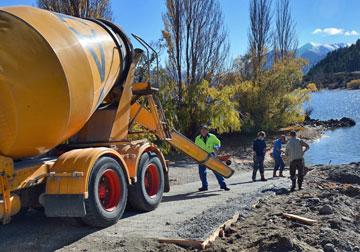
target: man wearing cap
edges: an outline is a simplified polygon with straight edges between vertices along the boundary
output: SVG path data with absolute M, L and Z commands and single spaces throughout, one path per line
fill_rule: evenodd
M 215 152 L 221 147 L 221 143 L 219 139 L 213 134 L 209 133 L 208 127 L 206 125 L 202 125 L 200 131 L 200 135 L 197 136 L 195 140 L 195 144 L 205 151 L 208 152 L 211 156 L 215 156 Z M 207 168 L 203 164 L 199 164 L 199 173 L 200 179 L 202 183 L 202 187 L 198 189 L 200 190 L 198 191 L 207 191 L 208 189 L 207 174 Z M 214 172 L 214 173 L 219 184 L 221 189 L 228 191 L 230 190 L 227 186 L 222 176 Z

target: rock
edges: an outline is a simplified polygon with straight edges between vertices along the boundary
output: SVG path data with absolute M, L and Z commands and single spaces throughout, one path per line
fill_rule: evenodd
M 336 250 L 334 245 L 330 243 L 327 243 L 323 248 L 324 252 L 335 252 Z
M 317 126 L 322 126 L 328 128 L 351 127 L 357 124 L 356 123 L 353 119 L 346 117 L 344 117 L 339 120 L 335 119 L 325 120 L 324 121 L 316 119 L 313 119 L 309 117 L 307 117 L 304 122 L 304 125 Z
M 336 219 L 331 219 L 333 220 L 329 220 L 330 227 L 333 229 L 344 230 L 344 228 L 342 226 L 342 222 Z
M 331 228 L 325 227 L 324 228 L 320 228 L 320 233 L 324 236 L 326 236 L 334 231 L 331 230 Z
M 360 169 L 350 169 L 347 167 L 335 167 L 331 169 L 330 170 L 328 177 L 330 180 L 341 183 L 354 184 L 356 184 L 360 185 Z
M 319 209 L 319 213 L 322 215 L 328 215 L 333 213 L 333 208 L 329 205 L 327 204 L 325 205 Z
M 355 126 L 356 124 L 356 123 L 353 119 L 346 117 L 344 117 L 340 119 L 340 123 L 341 122 L 347 127 Z
M 353 251 L 356 252 L 360 252 L 360 247 L 359 246 L 355 246 L 354 248 L 353 246 Z
M 352 219 L 348 217 L 343 216 L 341 219 L 346 222 L 347 222 L 351 223 L 352 221 Z
M 225 235 L 224 230 L 220 230 L 219 233 L 219 237 L 221 238 L 225 237 Z
M 315 198 L 311 198 L 307 199 L 307 206 L 312 206 L 317 205 L 322 201 L 317 197 L 313 197 Z

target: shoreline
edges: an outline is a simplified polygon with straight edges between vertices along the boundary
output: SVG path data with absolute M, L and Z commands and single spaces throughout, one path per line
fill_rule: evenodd
M 222 142 L 222 147 L 220 154 L 227 154 L 231 155 L 232 167 L 237 173 L 252 170 L 253 163 L 252 150 L 252 146 L 253 136 L 228 134 L 221 136 Z M 287 134 L 293 129 L 297 131 L 299 137 L 304 140 L 309 144 L 319 140 L 323 137 L 326 131 L 331 130 L 335 130 L 338 128 L 330 128 L 326 127 L 322 124 L 316 125 L 304 125 L 296 125 L 285 128 L 279 129 L 277 133 L 270 134 L 266 139 L 268 149 L 265 156 L 264 166 L 266 171 L 273 170 L 274 161 L 271 155 L 274 140 L 282 134 Z M 171 167 L 169 173 L 170 185 L 176 185 L 198 181 L 197 167 L 197 163 L 182 154 L 177 153 L 170 156 L 170 163 Z M 306 164 L 307 167 L 320 166 L 329 164 L 325 163 L 323 164 Z M 285 170 L 289 170 L 289 164 L 285 160 Z M 351 161 L 343 163 L 343 165 L 347 165 Z

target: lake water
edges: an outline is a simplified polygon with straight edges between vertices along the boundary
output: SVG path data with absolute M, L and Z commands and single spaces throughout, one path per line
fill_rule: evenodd
M 327 164 L 330 162 L 333 164 L 340 164 L 360 161 L 360 90 L 353 91 L 347 90 L 325 90 L 319 92 L 313 93 L 309 102 L 305 106 L 311 106 L 313 110 L 311 117 L 315 119 L 327 120 L 328 119 L 339 119 L 342 117 L 348 117 L 353 118 L 356 122 L 356 126 L 349 128 L 341 128 L 339 129 L 326 131 L 322 138 L 314 142 L 310 145 L 310 149 L 305 156 L 305 162 L 308 164 Z

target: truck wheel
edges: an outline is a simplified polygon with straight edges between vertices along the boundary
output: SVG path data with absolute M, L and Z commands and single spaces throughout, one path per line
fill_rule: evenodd
M 144 153 L 141 157 L 138 168 L 137 175 L 137 182 L 133 185 L 129 187 L 129 203 L 132 208 L 136 210 L 145 211 L 151 211 L 155 209 L 159 204 L 161 202 L 164 190 L 164 174 L 163 167 L 159 158 L 155 154 L 149 153 Z
M 116 223 L 120 219 L 124 212 L 126 206 L 128 190 L 127 188 L 127 184 L 124 172 L 122 168 L 118 162 L 112 158 L 108 157 L 101 157 L 95 164 L 92 170 L 89 180 L 88 191 L 89 193 L 88 198 L 85 202 L 86 212 L 86 216 L 82 219 L 87 225 L 98 227 L 106 227 Z

